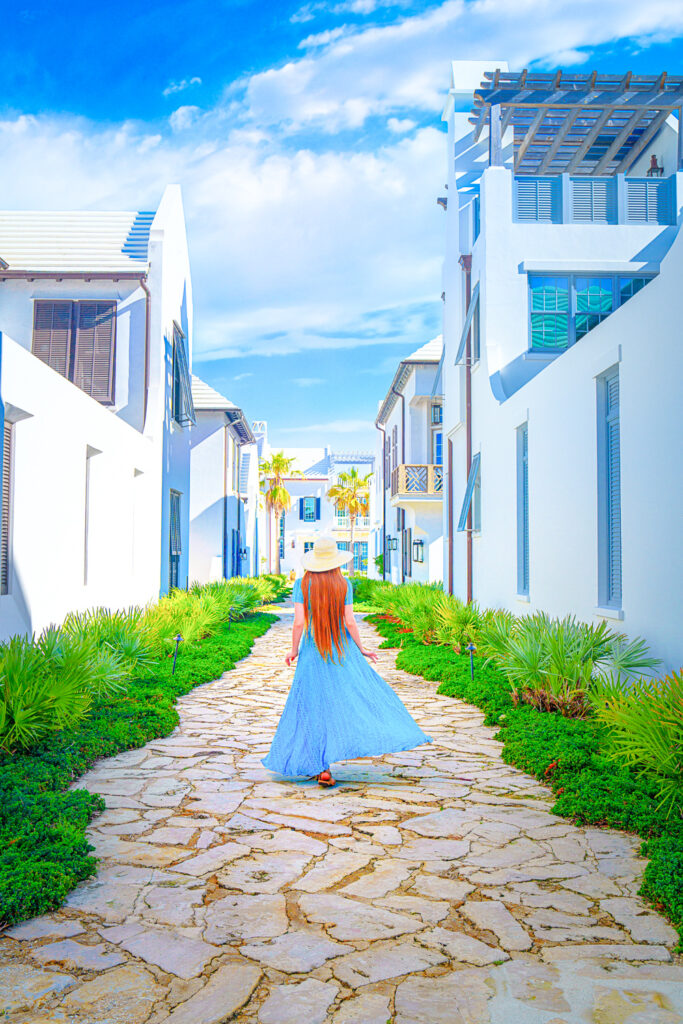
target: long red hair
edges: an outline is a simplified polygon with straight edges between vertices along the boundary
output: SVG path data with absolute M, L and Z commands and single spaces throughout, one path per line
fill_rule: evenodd
M 302 583 L 304 611 L 307 628 L 312 628 L 313 638 L 320 653 L 325 660 L 331 660 L 334 645 L 341 659 L 343 655 L 344 609 L 346 593 L 346 582 L 338 567 L 330 570 L 318 572 L 305 572 Z

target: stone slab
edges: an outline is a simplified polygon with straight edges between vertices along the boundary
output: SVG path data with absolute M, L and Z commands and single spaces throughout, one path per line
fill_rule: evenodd
M 249 1001 L 262 976 L 260 968 L 245 962 L 234 962 L 221 966 L 212 974 L 204 987 L 197 993 L 179 1005 L 167 1016 L 160 1020 L 169 1024 L 222 1024 L 229 1019 Z

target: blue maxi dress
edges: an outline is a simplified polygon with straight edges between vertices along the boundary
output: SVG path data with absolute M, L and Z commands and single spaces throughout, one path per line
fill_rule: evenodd
M 332 762 L 407 750 L 432 741 L 419 727 L 391 687 L 373 670 L 345 628 L 344 656 L 340 659 L 336 649 L 328 662 L 320 655 L 310 631 L 304 630 L 291 688 L 269 752 L 262 762 L 269 769 L 284 776 L 313 776 L 328 768 Z M 294 603 L 303 603 L 302 581 L 296 579 L 293 591 Z M 352 604 L 352 584 L 347 580 L 346 606 Z

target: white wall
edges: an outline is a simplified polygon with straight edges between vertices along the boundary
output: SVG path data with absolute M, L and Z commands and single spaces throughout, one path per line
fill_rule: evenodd
M 150 508 L 158 508 L 154 449 L 143 436 L 4 334 L 1 390 L 7 419 L 17 420 L 13 428 L 9 595 L 0 596 L 0 639 L 16 633 L 39 631 L 52 622 L 60 622 L 68 612 L 97 606 L 118 607 L 145 603 L 159 596 L 159 563 L 157 546 L 150 544 Z M 88 529 L 88 580 L 84 582 L 86 459 L 89 448 L 93 453 L 90 459 L 90 510 Z
M 683 573 L 680 509 L 683 490 L 679 450 L 680 387 L 683 365 L 680 326 L 683 319 L 683 241 L 675 228 L 652 225 L 545 225 L 512 223 L 512 174 L 503 168 L 489 168 L 482 180 L 481 234 L 473 249 L 472 279 L 480 282 L 482 359 L 472 372 L 473 452 L 481 451 L 482 530 L 473 540 L 474 598 L 484 606 L 507 607 L 518 613 L 542 609 L 553 615 L 573 614 L 589 623 L 610 615 L 610 624 L 632 636 L 643 635 L 670 670 L 683 662 L 679 582 Z M 645 259 L 660 275 L 576 344 L 550 362 L 541 360 L 539 373 L 512 393 L 501 393 L 498 372 L 517 360 L 522 367 L 528 346 L 528 282 L 519 265 L 531 260 L 548 269 L 611 273 L 630 260 L 635 274 Z M 618 365 L 620 386 L 623 612 L 598 611 L 597 428 L 596 376 Z M 453 367 L 463 316 L 463 273 L 458 265 L 459 219 L 449 209 L 449 241 L 445 264 L 445 427 L 454 444 L 454 519 L 456 524 L 465 488 L 465 443 L 462 369 Z M 529 425 L 530 600 L 517 598 L 516 428 L 527 420 Z M 465 534 L 454 533 L 455 593 L 465 597 Z

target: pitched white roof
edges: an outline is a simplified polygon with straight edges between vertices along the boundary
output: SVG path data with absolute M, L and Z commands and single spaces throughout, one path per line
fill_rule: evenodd
M 199 378 L 192 374 L 192 395 L 194 406 L 197 411 L 230 410 L 238 408 L 230 400 L 218 392 Z
M 10 271 L 92 271 L 97 272 L 138 271 L 142 274 L 147 270 L 149 234 L 155 212 L 35 211 L 6 211 L 0 211 L 0 256 Z
M 443 351 L 443 342 L 442 335 L 439 335 L 423 345 L 408 357 L 404 362 L 439 362 Z

